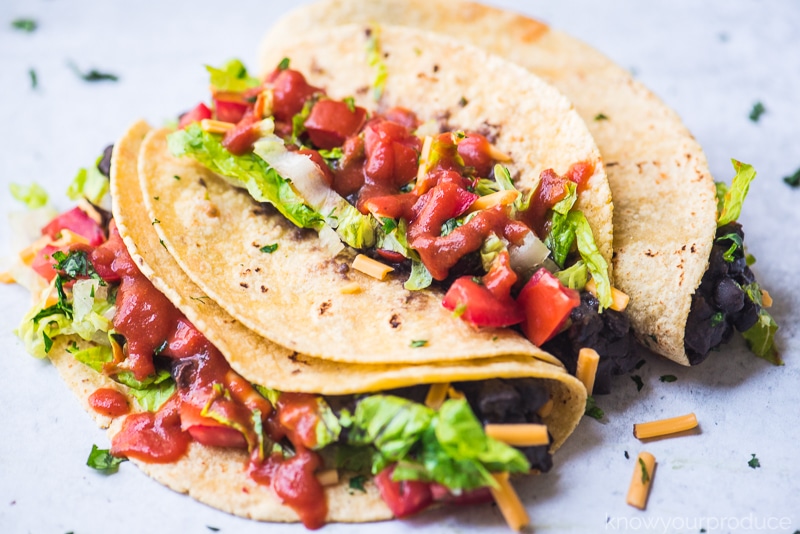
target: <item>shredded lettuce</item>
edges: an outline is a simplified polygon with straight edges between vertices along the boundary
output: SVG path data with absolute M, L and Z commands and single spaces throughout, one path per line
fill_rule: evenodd
M 369 37 L 366 48 L 366 57 L 368 65 L 373 69 L 374 73 L 372 84 L 372 96 L 375 101 L 379 101 L 383 93 L 388 75 L 388 71 L 385 63 L 383 59 L 380 41 L 380 26 L 373 24 L 369 30 Z
M 168 145 L 172 154 L 176 156 L 190 156 L 211 170 L 235 182 L 239 187 L 245 187 L 255 200 L 272 204 L 282 214 L 298 227 L 319 229 L 323 222 L 322 216 L 305 204 L 303 198 L 296 193 L 288 180 L 282 177 L 261 158 L 252 153 L 239 156 L 234 155 L 225 149 L 219 136 L 206 132 L 197 124 L 192 124 L 185 129 L 174 132 L 169 136 Z
M 408 279 L 404 284 L 404 288 L 411 291 L 424 289 L 430 286 L 433 279 L 431 274 L 425 265 L 417 259 L 413 259 L 412 262 L 411 272 Z
M 341 431 L 341 426 L 336 416 L 324 398 L 320 396 L 317 399 L 319 419 L 316 429 L 316 442 L 315 449 L 321 449 L 328 445 L 337 441 Z
M 236 58 L 225 63 L 221 68 L 217 68 L 207 65 L 206 68 L 210 75 L 210 83 L 215 90 L 223 92 L 242 92 L 250 88 L 258 86 L 261 82 L 256 78 L 249 76 L 247 69 L 241 61 Z
M 102 158 L 101 155 L 94 166 L 87 168 L 81 168 L 67 189 L 67 196 L 74 201 L 85 198 L 95 205 L 99 205 L 109 190 L 109 179 L 100 172 L 97 166 Z
M 611 291 L 611 285 L 608 273 L 608 264 L 596 246 L 590 225 L 582 212 L 573 210 L 568 216 L 570 224 L 574 227 L 579 253 L 596 285 L 598 298 L 601 309 L 610 307 L 613 302 Z
M 144 409 L 151 411 L 156 411 L 173 395 L 176 390 L 176 384 L 168 371 L 161 369 L 154 374 L 143 381 L 136 380 L 131 372 L 123 372 L 112 377 L 117 381 L 129 387 L 129 393 L 137 399 L 137 403 Z
M 569 180 L 566 184 L 567 192 L 566 196 L 560 201 L 553 206 L 552 211 L 551 229 L 545 239 L 545 243 L 552 253 L 553 259 L 559 267 L 563 267 L 568 255 L 571 250 L 576 237 L 574 225 L 570 223 L 568 217 L 569 213 L 577 199 L 577 185 Z
M 491 233 L 486 239 L 481 246 L 480 251 L 481 260 L 484 271 L 488 272 L 499 254 L 507 250 L 507 243 L 495 234 Z
M 536 187 L 532 187 L 527 194 L 523 194 L 521 191 L 517 190 L 513 183 L 509 170 L 504 166 L 500 164 L 496 164 L 494 168 L 494 175 L 498 185 L 501 190 L 519 191 L 519 195 L 513 204 L 514 208 L 518 211 L 524 211 L 528 209 L 534 193 L 535 193 Z
M 566 269 L 556 272 L 555 275 L 564 286 L 578 291 L 583 290 L 588 280 L 589 275 L 587 266 L 581 259 L 573 265 Z
M 756 171 L 751 165 L 732 159 L 733 166 L 736 172 L 731 185 L 723 195 L 722 205 L 716 226 L 720 227 L 737 220 L 741 212 L 743 202 L 749 191 L 750 184 L 756 176 Z M 718 186 L 718 195 L 720 190 Z
M 23 203 L 30 209 L 37 209 L 46 206 L 48 202 L 48 195 L 45 189 L 37 183 L 33 183 L 26 185 L 11 183 L 8 187 L 13 198 Z

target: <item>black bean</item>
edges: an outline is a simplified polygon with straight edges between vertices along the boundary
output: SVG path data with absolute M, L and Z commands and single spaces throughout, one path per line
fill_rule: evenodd
M 740 311 L 744 305 L 745 294 L 741 287 L 732 278 L 722 278 L 716 285 L 714 292 L 714 303 L 718 309 L 727 313 L 734 313 Z
M 110 176 L 110 169 L 113 147 L 113 145 L 109 145 L 104 149 L 103 154 L 101 159 L 97 165 L 98 170 L 106 177 L 109 178 Z

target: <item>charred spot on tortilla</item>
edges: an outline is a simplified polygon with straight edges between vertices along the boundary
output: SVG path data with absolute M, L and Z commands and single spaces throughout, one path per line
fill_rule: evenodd
M 240 282 L 239 284 L 241 288 L 249 289 L 249 284 L 248 284 L 245 282 Z
M 485 120 L 477 129 L 477 133 L 483 135 L 490 143 L 495 144 L 500 136 L 502 129 L 502 125 L 497 124 L 493 124 Z
M 262 293 L 267 293 L 269 290 L 266 286 L 262 285 L 261 284 L 260 289 Z
M 333 303 L 329 300 L 327 300 L 320 305 L 318 311 L 320 316 L 324 315 L 331 307 Z
M 202 177 L 198 179 L 198 181 L 199 185 L 205 189 L 208 189 L 208 187 L 206 182 Z
M 390 319 L 389 322 L 390 326 L 394 329 L 398 328 L 402 324 L 401 322 L 398 314 L 393 314 Z

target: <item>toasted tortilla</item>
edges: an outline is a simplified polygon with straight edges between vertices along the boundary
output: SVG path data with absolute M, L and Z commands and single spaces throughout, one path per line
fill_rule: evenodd
M 523 356 L 410 366 L 390 365 L 365 366 L 337 363 L 300 355 L 260 337 L 227 314 L 213 300 L 197 297 L 201 291 L 183 272 L 161 244 L 142 206 L 143 200 L 137 173 L 137 157 L 150 129 L 146 122 L 139 121 L 115 144 L 111 170 L 111 188 L 115 221 L 129 251 L 142 272 L 219 348 L 237 372 L 254 382 L 279 390 L 329 394 L 368 392 L 423 383 L 500 378 L 534 377 L 545 381 L 554 401 L 554 409 L 544 420 L 553 436 L 551 451 L 555 451 L 575 428 L 583 414 L 587 394 L 582 384 L 563 369 L 533 358 Z M 145 473 L 166 486 L 220 510 L 251 519 L 275 522 L 295 522 L 300 519 L 290 507 L 285 506 L 270 487 L 255 483 L 247 474 L 248 455 L 245 451 L 215 448 L 192 443 L 186 455 L 175 463 L 155 464 L 132 460 Z M 120 430 L 124 417 L 112 418 L 98 414 L 89 406 L 88 396 L 100 387 L 112 388 L 126 394 L 127 388 L 74 359 L 65 349 L 74 341 L 83 349 L 88 344 L 80 339 L 58 337 L 49 354 L 49 358 L 87 411 L 102 428 L 109 428 L 110 437 Z M 350 489 L 347 475 L 337 485 L 326 487 L 328 522 L 364 522 L 391 519 L 392 515 L 372 481 L 366 480 L 363 492 Z
M 331 258 L 314 232 L 298 230 L 280 216 L 254 202 L 246 192 L 233 187 L 190 158 L 174 158 L 167 149 L 167 130 L 154 133 L 144 144 L 139 171 L 146 204 L 155 229 L 180 266 L 202 291 L 230 314 L 256 333 L 292 350 L 327 360 L 363 364 L 415 364 L 518 355 L 558 364 L 558 360 L 535 347 L 511 329 L 474 329 L 442 306 L 443 291 L 435 288 L 411 292 L 402 287 L 407 275 L 391 275 L 383 282 L 351 269 L 352 250 Z M 399 105 L 415 111 L 420 119 L 441 118 L 452 129 L 492 130 L 496 147 L 514 158 L 509 166 L 521 189 L 532 189 L 542 171 L 549 168 L 563 174 L 575 162 L 590 162 L 596 168 L 578 202 L 592 226 L 598 248 L 610 262 L 612 204 L 599 153 L 583 122 L 562 94 L 521 68 L 454 41 L 410 29 L 383 27 L 379 36 L 388 78 L 378 109 Z M 368 89 L 375 74 L 364 57 L 367 40 L 363 26 L 350 26 L 314 33 L 313 39 L 290 47 L 270 49 L 275 65 L 284 57 L 290 57 L 292 67 L 305 73 L 310 83 L 325 88 L 332 97 L 355 95 L 357 104 L 373 110 L 376 106 Z M 341 290 L 355 282 L 362 288 L 358 294 L 346 294 Z M 264 254 L 258 249 L 276 242 L 278 246 L 274 253 Z
M 587 124 L 603 155 L 614 202 L 614 285 L 631 297 L 628 312 L 638 339 L 655 352 L 686 366 L 690 363 L 684 347 L 684 335 L 692 298 L 706 270 L 716 230 L 715 188 L 704 153 L 675 112 L 613 61 L 579 40 L 528 17 L 476 3 L 458 0 L 325 0 L 296 9 L 275 24 L 261 44 L 260 63 L 263 73 L 274 68 L 274 46 L 283 47 L 310 31 L 337 24 L 362 23 L 400 24 L 430 30 L 468 42 L 523 66 L 553 84 L 571 100 Z

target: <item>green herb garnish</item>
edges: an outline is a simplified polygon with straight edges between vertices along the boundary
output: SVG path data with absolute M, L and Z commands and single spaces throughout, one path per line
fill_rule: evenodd
M 95 69 L 92 69 L 86 72 L 82 72 L 75 64 L 70 62 L 69 65 L 75 74 L 83 80 L 89 82 L 110 81 L 115 82 L 119 80 L 118 76 L 111 73 L 99 71 Z
M 349 478 L 349 488 L 353 490 L 357 490 L 362 492 L 366 492 L 364 485 L 366 479 L 366 475 L 357 475 Z
M 79 277 L 90 277 L 99 280 L 105 285 L 98 273 L 96 272 L 85 251 L 79 250 L 75 250 L 68 253 L 60 251 L 55 251 L 52 255 L 52 259 L 56 262 L 53 266 L 55 270 L 64 272 L 69 279 L 75 279 Z
M 29 33 L 34 32 L 38 28 L 38 24 L 35 19 L 27 18 L 19 18 L 12 21 L 11 25 L 14 29 Z
M 270 254 L 274 252 L 278 247 L 278 243 L 275 243 L 271 244 L 260 247 L 260 252 Z
M 658 379 L 662 382 L 667 383 L 671 383 L 677 381 L 677 377 L 674 375 L 663 375 Z
M 631 380 L 635 383 L 637 388 L 637 392 L 641 391 L 644 385 L 642 380 L 640 376 L 638 375 L 631 375 Z
M 754 104 L 752 109 L 749 115 L 750 120 L 754 122 L 758 122 L 760 118 L 766 111 L 766 109 L 763 104 L 759 101 Z
M 410 344 L 411 349 L 412 348 L 419 348 L 427 346 L 428 342 L 428 340 L 412 340 Z
M 113 456 L 108 449 L 99 449 L 94 443 L 86 464 L 93 469 L 106 473 L 104 474 L 113 474 L 117 472 L 120 464 L 128 460 L 126 458 Z
M 751 458 L 748 462 L 749 467 L 753 469 L 760 468 L 761 466 L 759 461 L 755 454 L 751 454 Z
M 639 458 L 638 461 L 640 465 L 642 471 L 642 475 L 641 478 L 642 484 L 647 484 L 650 480 L 650 476 L 647 470 L 647 468 L 642 458 Z
M 38 86 L 38 79 L 36 71 L 32 68 L 28 70 L 31 85 L 31 89 L 36 89 Z
M 585 415 L 599 421 L 604 418 L 605 415 L 603 410 L 597 405 L 595 400 L 592 396 L 588 396 L 586 402 Z
M 595 121 L 608 120 L 609 120 L 608 116 L 602 113 L 598 113 L 594 118 Z
M 278 71 L 283 71 L 288 69 L 290 65 L 290 60 L 288 57 L 284 57 L 280 62 L 277 67 Z
M 787 176 L 783 178 L 783 181 L 791 187 L 800 187 L 800 169 L 798 169 L 793 175 Z

